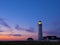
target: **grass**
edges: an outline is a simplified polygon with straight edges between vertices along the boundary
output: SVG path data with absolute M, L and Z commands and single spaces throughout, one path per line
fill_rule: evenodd
M 0 41 L 0 44 L 3 45 L 8 45 L 6 44 L 11 45 L 30 45 L 28 44 L 33 45 L 41 45 L 39 44 L 43 45 L 52 44 L 56 44 L 60 42 L 54 42 L 42 41 Z

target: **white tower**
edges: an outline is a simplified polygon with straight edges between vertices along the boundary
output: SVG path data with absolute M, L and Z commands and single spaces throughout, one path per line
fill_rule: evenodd
M 42 22 L 40 20 L 38 23 L 38 30 L 39 28 L 38 33 L 38 41 L 42 41 Z

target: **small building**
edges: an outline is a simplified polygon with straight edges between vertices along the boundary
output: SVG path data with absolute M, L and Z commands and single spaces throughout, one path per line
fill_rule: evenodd
M 33 38 L 28 38 L 27 40 L 29 41 L 33 41 Z
M 42 38 L 44 39 L 42 40 L 47 41 L 58 41 L 58 37 L 54 36 L 47 36 Z

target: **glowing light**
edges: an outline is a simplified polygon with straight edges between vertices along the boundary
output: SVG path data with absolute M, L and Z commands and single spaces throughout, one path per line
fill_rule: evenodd
M 41 20 L 40 22 L 39 20 L 38 24 L 42 24 Z

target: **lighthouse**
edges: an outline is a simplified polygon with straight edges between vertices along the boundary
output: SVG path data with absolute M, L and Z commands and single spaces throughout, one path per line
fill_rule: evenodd
M 38 23 L 38 41 L 42 41 L 42 22 L 40 20 Z

